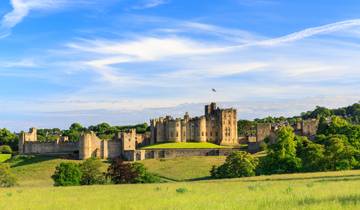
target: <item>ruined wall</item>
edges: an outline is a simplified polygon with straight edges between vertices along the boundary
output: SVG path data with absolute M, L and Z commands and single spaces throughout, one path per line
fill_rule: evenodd
M 315 119 L 312 119 L 308 120 L 303 120 L 302 123 L 302 135 L 310 138 L 314 136 L 317 132 L 319 124 L 319 120 Z
M 257 142 L 259 142 L 259 143 L 264 141 L 265 139 L 266 138 L 270 136 L 272 129 L 271 123 L 258 123 L 257 126 L 256 130 L 256 134 Z

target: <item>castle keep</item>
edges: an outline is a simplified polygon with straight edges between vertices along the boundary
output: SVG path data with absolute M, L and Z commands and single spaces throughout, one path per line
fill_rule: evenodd
M 221 145 L 234 145 L 238 144 L 237 127 L 237 114 L 236 109 L 231 108 L 229 109 L 219 109 L 214 102 L 210 104 L 205 106 L 205 113 L 203 116 L 191 118 L 187 112 L 183 118 L 177 118 L 175 119 L 169 116 L 157 118 L 150 121 L 151 133 L 151 143 L 174 142 L 209 142 Z

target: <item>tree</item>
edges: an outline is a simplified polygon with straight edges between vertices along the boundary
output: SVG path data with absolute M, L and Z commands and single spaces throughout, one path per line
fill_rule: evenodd
M 355 151 L 353 147 L 347 142 L 347 137 L 342 135 L 337 135 L 333 136 L 329 136 L 327 144 L 325 153 L 326 159 L 326 165 L 329 170 L 347 170 L 352 169 L 355 165 L 355 168 L 358 164 L 358 163 L 353 156 L 354 156 Z
M 10 146 L 6 145 L 2 145 L 1 147 L 0 145 L 0 154 L 12 154 L 12 150 Z
M 5 128 L 2 129 L 0 129 L 0 145 L 9 145 L 13 150 L 17 150 L 18 143 L 19 137 Z
M 259 169 L 260 173 L 268 174 L 277 173 L 287 173 L 296 172 L 300 170 L 301 166 L 301 159 L 296 156 L 296 148 L 297 144 L 295 140 L 295 135 L 292 127 L 288 126 L 284 126 L 279 129 L 276 133 L 276 139 L 274 144 L 268 145 L 267 150 L 268 155 L 262 158 L 260 162 L 260 167 Z
M 104 174 L 101 169 L 103 164 L 102 164 L 101 160 L 94 158 L 90 158 L 86 160 L 80 165 L 81 175 L 81 184 L 84 185 L 102 184 L 105 183 L 105 178 Z
M 61 164 L 57 166 L 54 174 L 52 177 L 55 186 L 73 186 L 80 185 L 82 174 L 79 165 L 74 163 L 59 163 Z
M 136 172 L 133 171 L 130 163 L 125 163 L 122 159 L 118 158 L 114 158 L 116 159 L 113 159 L 109 167 L 108 168 L 107 175 L 110 179 L 114 184 L 133 183 L 137 176 Z
M 325 149 L 323 145 L 314 143 L 311 141 L 306 137 L 298 137 L 297 135 L 296 139 L 297 143 L 297 157 L 301 158 L 302 166 L 302 171 L 307 171 L 305 172 L 314 171 L 321 171 L 326 170 L 324 155 Z
M 112 162 L 108 169 L 107 175 L 111 180 L 114 184 L 135 183 L 150 183 L 159 182 L 160 180 L 158 177 L 153 174 L 149 173 L 146 169 L 143 164 L 139 163 L 128 163 L 122 162 L 124 161 L 119 158 L 115 158 Z
M 258 159 L 247 152 L 241 151 L 237 152 L 234 152 L 229 155 L 226 159 L 225 163 L 222 165 L 218 167 L 213 166 L 212 170 L 210 172 L 212 177 L 215 178 L 229 178 L 244 177 L 253 176 L 255 175 L 255 171 L 258 164 Z
M 16 185 L 16 180 L 15 176 L 11 173 L 10 168 L 10 166 L 11 165 L 2 163 L 1 165 L 0 163 L 0 187 L 11 187 Z

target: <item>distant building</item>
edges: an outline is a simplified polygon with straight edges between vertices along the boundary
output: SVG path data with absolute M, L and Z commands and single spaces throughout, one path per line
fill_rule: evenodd
M 175 119 L 169 116 L 157 118 L 150 121 L 151 133 L 151 144 L 166 142 L 209 142 L 221 145 L 238 145 L 237 122 L 237 110 L 232 108 L 226 109 L 219 109 L 214 102 L 210 104 L 205 106 L 205 115 L 191 118 L 187 112 L 182 119 L 178 118 Z

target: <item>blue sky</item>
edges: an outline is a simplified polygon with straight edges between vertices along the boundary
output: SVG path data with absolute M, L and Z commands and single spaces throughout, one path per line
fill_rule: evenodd
M 251 0 L 102 0 L 3 0 L 0 4 L 0 126 L 16 130 L 26 129 L 31 126 L 65 128 L 75 121 L 88 125 L 105 121 L 115 124 L 128 124 L 144 122 L 155 116 L 169 114 L 180 116 L 188 109 L 192 115 L 202 114 L 205 102 L 216 101 L 222 106 L 232 106 L 238 109 L 239 118 L 251 119 L 271 115 L 295 115 L 319 105 L 330 107 L 344 106 L 359 101 L 360 59 L 360 2 L 355 0 L 330 1 L 320 0 L 315 1 Z M 213 87 L 218 93 L 211 93 Z

